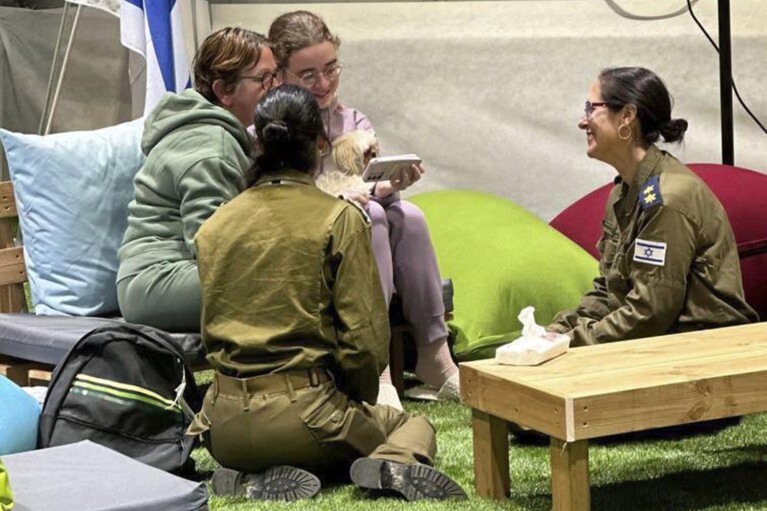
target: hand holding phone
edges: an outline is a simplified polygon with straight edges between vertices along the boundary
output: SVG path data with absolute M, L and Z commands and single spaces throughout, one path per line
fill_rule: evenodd
M 415 154 L 406 154 L 402 155 L 372 158 L 369 162 L 363 174 L 363 180 L 367 182 L 372 182 L 388 180 L 398 176 L 401 172 L 409 170 L 411 165 L 416 165 L 421 163 L 422 159 Z

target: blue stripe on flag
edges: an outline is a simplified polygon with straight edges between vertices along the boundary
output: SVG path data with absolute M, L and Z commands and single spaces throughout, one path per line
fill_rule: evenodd
M 124 1 L 133 5 L 137 7 L 138 8 L 143 10 L 143 0 L 124 0 Z
M 174 70 L 173 37 L 171 25 L 171 12 L 176 0 L 152 0 L 146 2 L 144 9 L 155 51 L 166 90 L 171 91 L 176 91 Z M 141 0 L 126 0 L 132 3 Z
M 642 241 L 638 241 L 637 240 L 636 245 L 643 247 L 646 247 L 660 249 L 664 249 L 666 245 L 656 244 L 650 243 Z
M 635 259 L 643 261 L 655 262 L 659 262 L 659 263 L 663 262 L 663 259 L 650 257 L 641 256 L 637 255 L 636 257 L 635 255 Z

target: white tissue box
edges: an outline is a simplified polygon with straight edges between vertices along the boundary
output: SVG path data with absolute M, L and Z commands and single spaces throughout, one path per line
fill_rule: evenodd
M 514 341 L 497 348 L 496 352 L 495 361 L 501 364 L 526 366 L 537 365 L 556 357 L 564 353 L 569 349 L 570 339 L 567 335 L 548 332 L 546 338 L 534 337 L 521 337 Z

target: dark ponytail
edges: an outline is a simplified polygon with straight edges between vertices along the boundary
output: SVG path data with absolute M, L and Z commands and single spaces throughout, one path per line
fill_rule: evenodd
M 647 69 L 639 67 L 619 67 L 606 69 L 600 73 L 599 78 L 602 98 L 611 110 L 616 111 L 626 105 L 634 105 L 637 111 L 637 116 L 643 141 L 647 145 L 653 144 L 662 136 L 664 141 L 669 143 L 682 141 L 688 126 L 687 120 L 681 119 L 671 119 L 671 113 L 673 101 L 664 83 L 655 73 Z
M 672 119 L 660 125 L 659 131 L 665 142 L 671 143 L 681 141 L 688 127 L 688 122 L 684 119 Z
M 256 108 L 254 124 L 261 151 L 247 174 L 247 185 L 251 186 L 263 175 L 277 172 L 286 168 L 309 174 L 315 169 L 318 160 L 317 141 L 325 131 L 321 120 L 319 108 L 315 99 L 307 90 L 294 85 L 283 85 L 269 91 Z

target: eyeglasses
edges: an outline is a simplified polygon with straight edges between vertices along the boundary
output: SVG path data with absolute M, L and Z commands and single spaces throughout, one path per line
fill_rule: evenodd
M 302 86 L 305 88 L 313 88 L 319 81 L 321 75 L 329 82 L 334 82 L 340 76 L 343 65 L 339 62 L 326 67 L 323 71 L 319 72 L 314 70 L 304 72 L 300 74 L 296 74 L 291 72 L 286 69 L 283 69 L 284 72 L 297 78 Z
M 272 87 L 274 83 L 275 78 L 279 77 L 279 71 L 273 72 L 267 72 L 262 75 L 243 75 L 238 78 L 241 80 L 246 79 L 255 81 L 260 83 L 261 86 L 264 91 L 269 91 Z
M 585 103 L 584 114 L 587 120 L 590 119 L 596 107 L 615 106 L 613 103 L 603 102 L 594 102 L 586 101 Z

